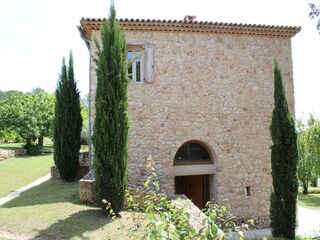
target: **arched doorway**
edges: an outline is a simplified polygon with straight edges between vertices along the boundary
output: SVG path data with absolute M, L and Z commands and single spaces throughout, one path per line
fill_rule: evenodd
M 203 144 L 197 141 L 190 141 L 183 144 L 178 150 L 174 158 L 175 189 L 175 194 L 183 194 L 193 201 L 193 203 L 201 209 L 204 208 L 206 202 L 210 200 L 210 178 L 214 172 L 213 161 L 212 155 L 207 147 Z

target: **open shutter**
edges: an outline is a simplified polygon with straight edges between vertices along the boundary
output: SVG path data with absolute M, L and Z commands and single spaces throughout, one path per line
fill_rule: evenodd
M 144 47 L 144 52 L 145 50 L 144 57 L 144 81 L 147 83 L 152 83 L 154 80 L 154 59 L 153 46 L 150 44 L 145 44 Z

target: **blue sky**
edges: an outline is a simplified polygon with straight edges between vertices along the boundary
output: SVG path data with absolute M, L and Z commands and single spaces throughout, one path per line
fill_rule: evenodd
M 89 78 L 89 53 L 84 43 L 80 38 L 76 27 L 82 17 L 107 17 L 109 8 L 109 1 L 103 0 L 0 0 L 0 64 L 1 68 L 0 75 L 0 90 L 17 90 L 28 91 L 35 87 L 40 87 L 50 92 L 54 91 L 60 70 L 62 58 L 69 55 L 69 51 L 73 50 L 75 65 L 75 74 L 78 81 L 78 87 L 83 95 L 88 92 Z M 231 0 L 227 1 L 217 0 L 199 0 L 195 1 L 179 0 L 163 0 L 159 1 L 151 0 L 114 0 L 118 18 L 182 19 L 186 15 L 196 15 L 198 20 L 223 22 L 302 26 L 302 30 L 292 41 L 292 50 L 293 54 L 296 113 L 298 117 L 312 112 L 320 117 L 320 86 L 319 77 L 320 37 L 316 29 L 316 22 L 308 18 L 309 9 L 308 4 L 309 0 Z

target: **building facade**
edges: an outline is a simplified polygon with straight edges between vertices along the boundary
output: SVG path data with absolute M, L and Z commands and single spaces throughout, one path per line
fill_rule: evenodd
M 271 139 L 269 129 L 273 107 L 273 57 L 278 56 L 285 84 L 290 109 L 294 114 L 294 98 L 293 71 L 291 51 L 291 38 L 300 31 L 300 27 L 292 27 L 204 22 L 196 22 L 192 16 L 182 21 L 120 19 L 121 28 L 125 31 L 128 48 L 128 61 L 132 63 L 128 71 L 132 80 L 128 88 L 130 127 L 129 152 L 129 185 L 142 186 L 146 176 L 145 164 L 149 155 L 154 160 L 161 187 L 169 194 L 182 193 L 191 198 L 197 206 L 202 207 L 207 200 L 230 206 L 233 213 L 241 219 L 254 218 L 258 227 L 266 227 L 269 222 L 269 197 L 272 185 L 270 154 Z M 99 39 L 102 19 L 82 18 L 80 31 L 93 57 L 96 50 L 93 38 Z M 95 99 L 96 81 L 95 64 L 91 56 L 90 69 L 90 127 L 92 131 L 95 113 Z

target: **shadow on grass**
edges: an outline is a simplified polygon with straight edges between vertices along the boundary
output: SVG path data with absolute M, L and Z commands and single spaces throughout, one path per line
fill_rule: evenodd
M 83 233 L 89 233 L 97 230 L 101 228 L 107 224 L 112 223 L 111 219 L 107 217 L 99 210 L 84 210 L 78 212 L 71 215 L 67 218 L 63 220 L 60 220 L 46 229 L 40 230 L 38 234 L 35 239 L 69 239 L 73 238 L 86 239 L 93 239 L 90 237 Z M 112 234 L 112 231 L 109 233 Z
M 79 204 L 83 205 L 79 199 L 79 181 L 71 182 L 64 182 L 61 180 L 49 180 L 24 192 L 16 198 L 4 204 L 0 208 L 10 208 L 28 206 L 48 204 L 58 203 L 63 202 L 67 202 L 75 204 Z
M 16 143 L 12 144 L 0 144 L 0 150 L 23 150 L 23 144 L 21 143 Z
M 0 150 L 24 150 L 23 146 L 26 145 L 23 143 L 1 143 L 0 146 Z M 41 150 L 41 152 L 46 153 L 52 153 L 53 151 L 53 144 L 51 143 L 49 144 L 45 144 Z
M 318 208 L 320 211 L 320 194 L 306 194 L 308 195 L 303 194 L 299 194 L 299 200 L 302 204 L 302 206 L 314 208 Z

